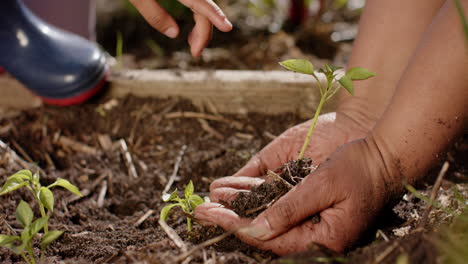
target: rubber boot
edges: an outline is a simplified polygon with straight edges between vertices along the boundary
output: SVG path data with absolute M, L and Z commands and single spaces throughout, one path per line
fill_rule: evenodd
M 79 36 L 61 30 L 46 23 L 30 12 L 20 0 L 0 0 L 0 63 L 9 73 L 15 77 L 46 103 L 64 106 L 82 103 L 97 93 L 104 86 L 107 70 L 105 56 L 95 44 Z

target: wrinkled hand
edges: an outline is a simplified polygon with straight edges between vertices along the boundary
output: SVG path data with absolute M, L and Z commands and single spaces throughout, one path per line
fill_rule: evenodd
M 216 224 L 227 230 L 237 230 L 236 235 L 245 242 L 266 250 L 271 250 L 277 254 L 282 255 L 306 250 L 312 242 L 318 243 L 337 251 L 341 251 L 353 244 L 366 229 L 390 195 L 394 193 L 397 188 L 386 171 L 380 156 L 378 148 L 367 140 L 362 139 L 343 146 L 336 152 L 313 173 L 309 175 L 300 183 L 254 220 L 239 217 L 231 210 L 215 203 L 207 203 L 197 207 L 195 217 L 201 221 Z M 249 177 L 239 177 L 243 180 L 235 182 L 238 188 L 247 188 L 251 185 L 260 183 L 262 179 Z M 314 223 L 308 219 L 315 214 L 320 214 L 320 222 Z M 221 183 L 218 183 L 218 188 L 223 188 Z M 229 181 L 224 181 L 229 185 Z
M 183 4 L 192 10 L 194 14 L 195 25 L 188 39 L 191 49 L 192 56 L 200 56 L 203 50 L 207 46 L 212 34 L 212 25 L 215 25 L 220 31 L 227 32 L 232 29 L 232 25 L 218 6 L 211 0 L 178 0 Z M 138 10 L 147 21 L 149 24 L 162 33 L 171 38 L 177 37 L 179 33 L 179 27 L 173 18 L 154 0 L 129 0 Z
M 358 123 L 348 115 L 338 112 L 333 112 L 319 116 L 316 126 L 308 147 L 305 153 L 305 157 L 312 158 L 314 166 L 321 163 L 340 146 L 356 139 L 365 137 L 371 126 L 364 127 Z M 243 176 L 258 177 L 266 174 L 267 170 L 273 170 L 281 166 L 291 160 L 297 159 L 310 125 L 312 121 L 310 120 L 289 129 L 274 140 L 256 155 L 241 169 L 232 176 Z M 216 189 L 217 185 L 216 181 L 211 185 L 211 190 Z

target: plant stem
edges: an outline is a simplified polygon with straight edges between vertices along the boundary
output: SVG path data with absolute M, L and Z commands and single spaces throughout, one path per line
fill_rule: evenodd
M 322 95 L 321 99 L 317 108 L 310 127 L 300 153 L 298 157 L 298 161 L 299 160 L 303 159 L 304 155 L 310 140 L 312 134 L 317 122 L 319 116 L 323 106 L 325 102 L 327 97 L 327 93 L 326 93 Z
M 187 230 L 190 232 L 192 230 L 192 226 L 191 219 L 189 218 L 187 218 Z
M 47 216 L 45 210 L 45 209 L 41 202 L 39 201 L 38 201 L 40 209 L 40 212 L 42 217 L 46 217 Z M 46 222 L 44 226 L 44 236 L 47 232 L 48 234 L 48 223 Z
M 32 245 L 29 245 L 27 250 L 30 257 L 30 259 L 32 264 L 36 264 L 35 257 L 32 249 Z
M 326 91 L 323 91 L 323 88 L 320 81 L 316 75 L 314 74 L 311 75 L 316 79 L 314 80 L 316 80 L 319 87 L 320 93 L 323 98 L 324 94 Z
M 21 255 L 27 264 L 31 264 L 30 260 L 28 259 L 24 253 L 21 253 Z

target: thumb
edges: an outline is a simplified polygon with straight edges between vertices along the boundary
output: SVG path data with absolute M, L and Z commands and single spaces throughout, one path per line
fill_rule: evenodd
M 331 175 L 327 175 L 325 168 L 308 176 L 275 203 L 251 222 L 251 228 L 249 228 L 248 235 L 260 240 L 269 240 L 278 236 L 286 232 L 295 226 L 303 222 L 305 219 L 326 209 L 333 205 L 335 201 L 334 193 L 330 191 L 330 183 L 327 178 Z

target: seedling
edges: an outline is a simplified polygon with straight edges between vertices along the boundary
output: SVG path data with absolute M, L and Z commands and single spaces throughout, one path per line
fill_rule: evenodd
M 24 260 L 29 264 L 35 264 L 36 260 L 32 247 L 35 236 L 42 230 L 44 231 L 40 241 L 41 253 L 40 259 L 42 261 L 46 247 L 60 237 L 64 231 L 54 230 L 49 231 L 48 226 L 48 221 L 54 209 L 54 195 L 50 189 L 56 186 L 60 186 L 77 195 L 82 196 L 78 188 L 65 179 L 58 179 L 47 187 L 41 186 L 40 181 L 39 173 L 32 174 L 30 170 L 21 170 L 8 178 L 0 191 L 0 196 L 6 194 L 24 187 L 30 191 L 38 204 L 41 215 L 42 216 L 34 221 L 34 214 L 29 204 L 22 200 L 19 204 L 16 210 L 16 219 L 24 229 L 20 236 L 14 235 L 0 235 L 0 246 L 11 249 L 16 254 L 21 255 Z
M 314 71 L 314 66 L 310 61 L 302 59 L 292 59 L 278 63 L 282 66 L 289 70 L 313 76 L 317 81 L 320 91 L 321 98 L 315 113 L 310 127 L 299 155 L 298 160 L 304 159 L 303 158 L 319 116 L 326 101 L 330 99 L 338 92 L 341 87 L 343 87 L 352 95 L 354 95 L 354 90 L 353 81 L 360 80 L 364 80 L 375 76 L 376 74 L 364 68 L 358 67 L 351 68 L 338 80 L 336 71 L 342 68 L 327 65 L 323 68 L 318 69 L 318 72 L 325 75 L 327 82 L 326 87 L 323 87 L 320 81 Z
M 199 205 L 204 203 L 204 199 L 194 193 L 194 186 L 192 181 L 190 181 L 185 188 L 184 194 L 185 198 L 181 198 L 178 196 L 177 189 L 171 194 L 167 197 L 163 197 L 164 202 L 174 202 L 166 206 L 161 210 L 160 216 L 160 220 L 165 222 L 171 209 L 175 207 L 180 206 L 185 214 L 187 214 L 187 230 L 190 232 L 192 228 L 192 218 L 195 208 Z

